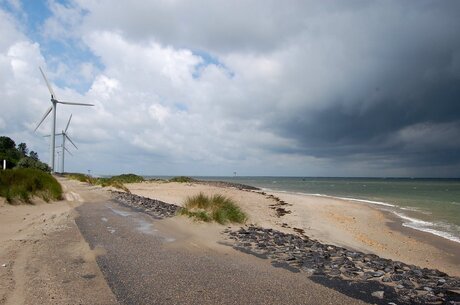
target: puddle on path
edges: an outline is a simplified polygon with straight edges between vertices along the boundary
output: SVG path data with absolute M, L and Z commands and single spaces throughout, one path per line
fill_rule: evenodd
M 175 241 L 176 239 L 168 236 L 162 232 L 157 229 L 155 229 L 153 223 L 150 221 L 139 218 L 145 215 L 138 213 L 130 212 L 117 209 L 109 205 L 106 205 L 111 211 L 117 215 L 124 217 L 128 217 L 134 221 L 135 225 L 135 229 L 139 232 L 143 234 L 152 235 L 162 238 L 164 242 L 170 243 Z M 107 227 L 110 233 L 114 233 L 116 230 L 110 227 Z M 108 219 L 103 216 L 101 220 L 107 223 Z

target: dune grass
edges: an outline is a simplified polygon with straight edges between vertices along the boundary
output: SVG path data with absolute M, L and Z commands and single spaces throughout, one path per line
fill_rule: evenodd
M 9 169 L 0 171 L 0 196 L 6 198 L 7 202 L 12 203 L 21 203 L 19 202 L 31 203 L 31 198 L 37 196 L 47 202 L 51 200 L 62 200 L 62 190 L 61 186 L 55 178 L 49 173 L 33 168 L 18 168 L 16 169 Z
M 170 182 L 171 182 L 188 183 L 196 181 L 196 180 L 190 177 L 184 176 L 177 176 L 167 180 Z
M 133 174 L 125 174 L 109 177 L 111 178 L 96 178 L 86 175 L 79 173 L 71 173 L 66 175 L 68 178 L 88 183 L 92 185 L 100 185 L 103 187 L 111 186 L 112 187 L 123 190 L 126 192 L 130 193 L 129 189 L 123 183 L 134 183 L 141 182 L 145 181 L 143 177 Z
M 180 213 L 196 219 L 207 222 L 215 221 L 220 224 L 233 223 L 244 223 L 247 218 L 246 214 L 239 208 L 233 200 L 224 196 L 219 194 L 211 196 L 207 196 L 200 192 L 198 195 L 187 198 L 183 208 Z

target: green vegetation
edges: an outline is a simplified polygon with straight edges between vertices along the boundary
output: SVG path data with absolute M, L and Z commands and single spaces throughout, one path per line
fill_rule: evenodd
M 47 172 L 51 171 L 48 165 L 40 161 L 37 153 L 33 151 L 29 151 L 27 147 L 26 143 L 21 143 L 16 146 L 15 142 L 11 138 L 4 136 L 0 136 L 0 161 L 3 167 L 3 160 L 6 160 L 6 164 L 8 169 L 15 168 L 35 168 Z
M 29 150 L 26 143 L 21 143 L 17 145 L 11 138 L 4 136 L 0 136 L 0 162 L 3 167 L 3 160 L 6 160 L 6 170 L 0 170 L 0 197 L 5 197 L 9 203 L 16 203 L 21 202 L 31 203 L 31 198 L 35 196 L 39 197 L 47 202 L 51 200 L 58 200 L 62 199 L 62 190 L 60 185 L 54 177 L 49 173 L 50 169 L 48 165 L 40 161 L 37 153 Z
M 145 181 L 144 177 L 133 174 L 124 174 L 107 178 L 96 178 L 86 175 L 79 173 L 69 173 L 65 177 L 94 185 L 100 185 L 104 187 L 110 186 L 119 189 L 121 189 L 129 193 L 129 189 L 123 183 L 134 183 L 141 182 Z
M 111 177 L 109 180 L 121 182 L 119 183 L 137 183 L 145 181 L 145 179 L 141 176 L 140 176 L 133 174 L 122 174 L 120 175 Z
M 51 200 L 62 200 L 62 190 L 61 186 L 55 178 L 50 174 L 37 169 L 29 168 L 18 168 L 16 169 L 9 169 L 0 171 L 0 196 L 5 198 L 10 203 L 14 203 L 18 201 L 22 201 L 27 203 L 31 203 L 31 197 L 36 196 L 41 198 L 47 202 Z
M 94 178 L 91 177 L 87 175 L 79 173 L 66 173 L 65 176 L 70 179 L 77 180 L 81 182 L 85 182 L 90 184 L 94 184 Z
M 205 222 L 215 221 L 221 224 L 224 224 L 229 222 L 234 223 L 242 223 L 246 221 L 247 217 L 243 211 L 239 208 L 233 200 L 222 195 L 214 195 L 209 197 L 201 193 L 195 196 L 189 197 L 185 200 L 184 208 L 179 212 L 183 215 L 186 215 Z
M 196 181 L 196 180 L 190 177 L 184 176 L 176 176 L 178 177 L 174 177 L 170 179 L 169 178 L 169 182 L 175 182 L 184 183 L 188 183 Z

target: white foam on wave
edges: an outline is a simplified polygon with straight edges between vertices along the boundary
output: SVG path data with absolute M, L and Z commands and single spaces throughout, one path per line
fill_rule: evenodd
M 300 193 L 299 193 L 298 194 L 308 195 L 313 196 L 330 198 L 335 199 L 345 200 L 350 201 L 354 201 L 367 203 L 379 205 L 389 207 L 397 207 L 394 205 L 389 203 L 377 201 L 361 199 L 348 197 L 343 197 L 333 196 L 321 194 Z
M 460 237 L 448 232 L 451 229 L 452 225 L 447 224 L 439 222 L 435 223 L 414 218 L 395 211 L 394 209 L 410 211 L 426 214 L 430 214 L 432 213 L 421 211 L 417 208 L 409 207 L 401 207 L 385 202 L 362 199 L 355 198 L 334 196 L 316 193 L 309 193 L 295 192 L 281 191 L 277 190 L 274 192 L 285 193 L 293 193 L 299 195 L 303 195 L 320 197 L 336 199 L 359 202 L 378 205 L 390 208 L 392 208 L 387 210 L 393 212 L 397 216 L 404 220 L 402 225 L 416 230 L 421 231 L 456 242 L 460 243 Z M 458 227 L 458 231 L 460 232 L 460 227 L 456 226 L 454 227 Z M 446 229 L 444 230 L 436 229 L 438 228 Z M 451 204 L 457 204 L 455 201 Z M 273 191 L 268 189 L 267 189 L 267 191 Z
M 460 243 L 460 238 L 448 232 L 436 229 L 436 227 L 442 227 L 447 228 L 451 226 L 443 223 L 435 223 L 414 218 L 405 215 L 397 212 L 392 212 L 396 215 L 407 222 L 403 222 L 402 226 L 411 228 L 420 231 L 429 233 L 455 242 Z

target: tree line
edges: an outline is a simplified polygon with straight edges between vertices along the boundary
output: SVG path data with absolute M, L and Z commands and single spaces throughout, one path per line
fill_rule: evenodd
M 40 161 L 39 158 L 38 153 L 34 151 L 29 151 L 26 143 L 20 143 L 16 145 L 15 141 L 10 138 L 6 136 L 0 136 L 0 158 L 1 166 L 3 166 L 3 160 L 6 160 L 6 168 L 34 168 L 39 169 L 43 171 L 50 172 L 50 168 L 47 164 Z

